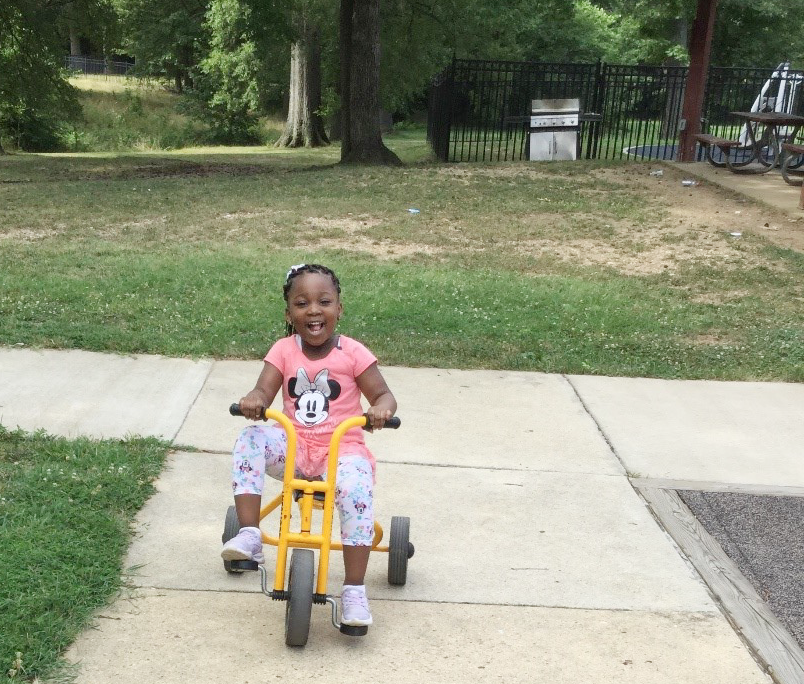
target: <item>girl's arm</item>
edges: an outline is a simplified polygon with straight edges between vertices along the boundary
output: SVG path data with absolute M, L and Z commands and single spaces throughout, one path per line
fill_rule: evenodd
M 397 408 L 397 403 L 378 367 L 376 361 L 356 378 L 357 385 L 370 404 L 366 414 L 373 429 L 381 429 L 387 420 L 393 416 Z
M 245 417 L 251 420 L 259 420 L 263 418 L 263 410 L 271 405 L 277 393 L 281 389 L 283 379 L 279 369 L 265 361 L 263 369 L 254 387 L 245 397 L 241 398 L 239 404 L 241 411 Z

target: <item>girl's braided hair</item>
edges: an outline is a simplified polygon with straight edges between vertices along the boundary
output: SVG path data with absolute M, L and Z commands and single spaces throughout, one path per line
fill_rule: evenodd
M 340 298 L 341 289 L 339 280 L 333 270 L 325 266 L 318 264 L 299 264 L 291 267 L 287 274 L 283 289 L 283 298 L 287 304 L 290 289 L 294 278 L 304 273 L 318 273 L 330 277 Z M 293 334 L 293 327 L 291 323 L 286 323 L 286 334 L 289 336 Z

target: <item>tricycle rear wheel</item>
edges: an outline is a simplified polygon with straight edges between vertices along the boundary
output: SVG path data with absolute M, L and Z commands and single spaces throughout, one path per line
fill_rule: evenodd
M 391 521 L 389 544 L 388 577 L 389 584 L 400 586 L 406 584 L 406 579 L 408 560 L 413 554 L 413 546 L 409 541 L 410 517 L 394 516 Z
M 311 619 L 314 587 L 314 552 L 309 549 L 301 549 L 297 548 L 292 550 L 290 564 L 288 583 L 289 593 L 286 606 L 285 627 L 285 641 L 288 646 L 303 646 L 307 643 Z

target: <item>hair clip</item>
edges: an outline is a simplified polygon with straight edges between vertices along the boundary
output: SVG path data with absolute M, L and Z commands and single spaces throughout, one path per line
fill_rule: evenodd
M 294 273 L 300 270 L 306 266 L 306 264 L 302 263 L 303 264 L 292 265 L 286 275 L 286 283 Z

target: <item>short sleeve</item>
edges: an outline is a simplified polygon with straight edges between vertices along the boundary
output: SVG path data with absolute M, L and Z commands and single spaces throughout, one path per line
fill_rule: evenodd
M 283 338 L 274 343 L 264 358 L 264 361 L 274 366 L 280 373 L 283 377 L 286 375 L 285 366 L 288 355 L 285 346 L 289 340 L 292 341 L 292 338 Z
M 361 343 L 350 338 L 346 338 L 349 342 L 349 349 L 347 350 L 353 360 L 354 366 L 354 375 L 357 377 L 372 365 L 377 362 L 377 359 L 369 349 Z

